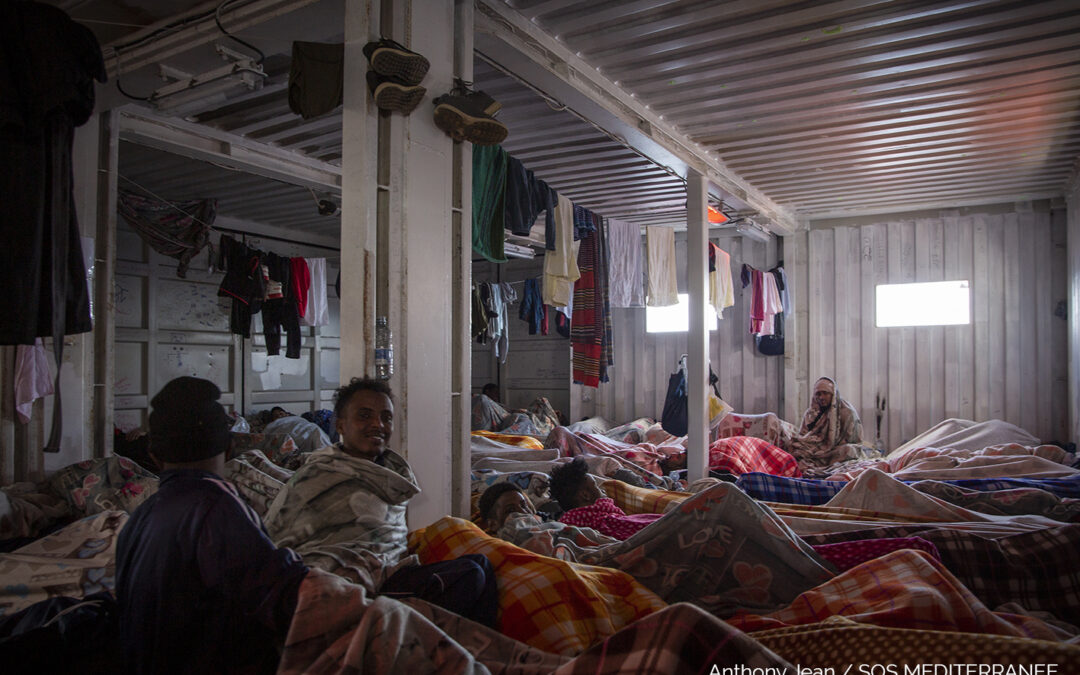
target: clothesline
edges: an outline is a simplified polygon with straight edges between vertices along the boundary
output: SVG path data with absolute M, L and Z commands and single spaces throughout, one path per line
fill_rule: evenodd
M 118 174 L 119 178 L 129 183 L 164 204 L 208 228 L 213 233 L 221 234 L 223 233 L 250 236 L 288 243 L 300 243 L 287 239 L 271 235 L 255 234 L 235 229 L 212 225 L 185 210 L 175 203 L 159 195 L 150 189 L 122 174 Z M 303 245 L 307 247 L 323 249 L 331 251 L 340 252 L 340 248 L 324 245 L 304 242 Z M 183 242 L 173 242 L 181 244 Z

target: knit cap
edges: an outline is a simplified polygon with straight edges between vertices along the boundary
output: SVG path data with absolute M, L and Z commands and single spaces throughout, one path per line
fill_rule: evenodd
M 210 458 L 227 451 L 229 445 L 231 420 L 218 400 L 221 395 L 220 389 L 211 381 L 197 377 L 183 376 L 168 382 L 151 401 L 152 411 L 149 416 L 150 450 L 159 461 L 174 463 L 192 462 Z

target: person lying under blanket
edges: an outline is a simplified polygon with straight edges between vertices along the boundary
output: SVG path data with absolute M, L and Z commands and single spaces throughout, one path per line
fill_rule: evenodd
M 578 456 L 572 462 L 554 468 L 550 475 L 549 488 L 552 496 L 565 511 L 559 518 L 560 522 L 581 527 L 589 527 L 605 535 L 620 540 L 624 540 L 661 518 L 661 514 L 642 514 L 628 515 L 613 502 L 588 474 L 588 468 L 584 457 Z
M 691 602 L 722 618 L 738 610 L 766 611 L 786 605 L 799 594 L 834 577 L 836 568 L 793 532 L 771 509 L 754 501 L 732 485 L 724 482 L 692 496 L 623 542 L 586 527 L 579 527 L 563 522 L 542 522 L 530 505 L 503 483 L 488 488 L 495 491 L 491 497 L 482 494 L 479 506 L 479 524 L 488 534 L 540 555 L 568 561 L 613 568 L 627 573 L 666 602 Z M 440 536 L 461 536 L 465 549 L 472 535 L 458 531 Z M 750 570 L 754 570 L 754 582 L 750 585 Z

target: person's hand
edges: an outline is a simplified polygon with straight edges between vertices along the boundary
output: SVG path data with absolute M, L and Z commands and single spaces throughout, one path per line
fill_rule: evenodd
M 136 428 L 127 432 L 125 439 L 130 442 L 137 440 L 147 435 L 148 433 L 147 431 L 141 428 Z

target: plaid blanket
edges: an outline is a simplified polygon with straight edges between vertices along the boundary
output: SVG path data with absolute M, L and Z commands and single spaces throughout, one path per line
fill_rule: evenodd
M 410 534 L 410 546 L 424 564 L 453 559 L 469 553 L 486 555 L 495 570 L 499 588 L 500 630 L 508 636 L 549 652 L 567 655 L 576 654 L 635 620 L 664 607 L 666 603 L 627 574 L 616 570 L 546 558 L 485 534 L 475 524 L 456 518 L 444 517 L 428 527 Z
M 830 616 L 846 616 L 857 622 L 889 627 L 1004 635 L 1056 641 L 1070 637 L 1061 631 L 1034 617 L 992 612 L 940 563 L 924 552 L 904 549 L 864 563 L 801 595 L 785 608 L 767 615 L 742 614 L 728 619 L 729 623 L 747 632 L 819 622 Z
M 690 493 L 636 487 L 619 480 L 609 480 L 602 483 L 602 487 L 606 495 L 614 500 L 617 506 L 628 514 L 665 513 L 671 505 L 680 503 L 689 497 Z
M 841 673 L 852 664 L 874 664 L 895 665 L 897 672 L 905 672 L 905 666 L 917 668 L 922 664 L 1007 664 L 1012 667 L 1055 664 L 1059 673 L 1080 673 L 1080 646 L 1009 636 L 893 628 L 860 624 L 835 615 L 819 623 L 754 632 L 753 637 L 759 643 L 806 670 L 832 668 L 837 673 Z
M 737 436 L 726 438 L 720 438 L 709 445 L 709 469 L 738 475 L 753 472 L 760 472 L 777 475 L 797 477 L 801 475 L 797 460 L 789 453 L 763 439 L 747 436 Z
M 736 630 L 724 622 L 689 604 L 679 603 L 665 608 L 626 627 L 554 671 L 555 675 L 581 675 L 602 673 L 606 675 L 666 675 L 674 673 L 705 674 L 718 672 L 717 664 L 741 664 L 748 673 L 796 673 L 794 666 L 746 635 Z
M 1045 611 L 1066 622 L 1080 626 L 1080 569 L 1076 562 L 1076 551 L 1080 551 L 1080 525 L 1067 525 L 991 538 L 953 528 L 931 525 L 894 525 L 883 527 L 802 537 L 810 544 L 824 544 L 861 539 L 917 536 L 933 543 L 940 555 L 944 566 L 987 606 L 996 607 L 1006 603 L 1016 603 L 1028 610 Z
M 735 485 L 752 497 L 765 501 L 810 505 L 825 504 L 846 485 L 846 481 L 783 477 L 757 472 L 740 475 Z M 1047 478 L 1043 479 L 1027 478 L 962 479 L 935 481 L 969 490 L 987 492 L 1020 488 L 1030 488 L 1042 490 L 1061 498 L 1080 498 L 1080 475 L 1066 478 Z

